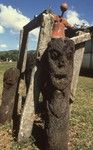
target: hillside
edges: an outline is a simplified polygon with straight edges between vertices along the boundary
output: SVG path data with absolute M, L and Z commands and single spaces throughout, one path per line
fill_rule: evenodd
M 3 61 L 7 61 L 5 60 L 10 61 L 8 60 L 17 61 L 18 60 L 18 56 L 19 52 L 18 50 L 10 50 L 8 51 L 0 51 L 0 60 Z
M 8 60 L 17 61 L 18 60 L 19 52 L 18 50 L 10 50 L 8 51 L 0 51 L 0 61 L 10 61 Z M 33 53 L 35 51 L 33 50 L 29 50 L 28 53 L 30 52 Z

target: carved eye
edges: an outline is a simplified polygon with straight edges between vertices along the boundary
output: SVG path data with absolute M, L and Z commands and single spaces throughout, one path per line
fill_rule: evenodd
M 55 60 L 58 59 L 59 55 L 59 54 L 56 50 L 52 50 L 50 51 L 51 59 Z

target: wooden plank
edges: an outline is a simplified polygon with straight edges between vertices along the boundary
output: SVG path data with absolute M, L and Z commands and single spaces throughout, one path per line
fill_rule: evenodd
M 25 69 L 26 59 L 27 54 L 26 53 L 27 44 L 28 36 L 28 32 L 40 26 L 41 26 L 42 29 L 40 31 L 40 36 L 41 36 L 43 35 L 43 36 L 42 40 L 43 38 L 45 39 L 44 37 L 46 33 L 48 35 L 50 31 L 49 27 L 46 25 L 49 23 L 48 19 L 47 19 L 49 15 L 50 14 L 46 11 L 42 12 L 39 16 L 36 17 L 25 26 L 24 25 L 24 29 L 21 36 L 22 39 L 20 39 L 21 42 L 20 43 L 21 47 L 20 45 L 20 53 L 18 62 L 17 66 L 18 70 L 19 68 L 21 72 L 24 72 Z M 40 48 L 42 44 L 43 47 L 44 43 L 43 45 L 44 42 L 41 43 L 41 42 L 38 42 L 38 45 L 41 45 L 39 46 Z M 50 37 L 46 38 L 46 42 L 50 41 L 47 39 Z M 46 17 L 47 18 L 44 17 L 43 16 L 44 14 Z M 41 41 L 40 39 L 42 38 L 40 37 L 39 40 L 40 41 Z M 46 21 L 45 23 L 45 20 L 48 20 Z M 46 28 L 47 30 L 44 29 Z M 46 48 L 45 46 L 44 48 Z
M 89 33 L 84 33 L 78 36 L 71 38 L 74 42 L 75 44 L 79 44 L 80 43 L 85 42 L 91 39 L 91 33 L 87 32 Z
M 19 41 L 19 49 L 18 49 L 20 53 L 22 41 L 23 35 L 23 30 L 20 30 Z
M 79 75 L 80 70 L 83 58 L 85 47 L 81 48 L 80 48 L 77 50 L 76 51 L 74 55 L 74 59 L 73 68 L 73 75 L 71 85 L 71 98 L 74 102 L 75 96 L 75 95 L 77 87 Z
M 36 28 L 41 26 L 42 24 L 42 17 L 43 13 L 47 13 L 47 11 L 45 9 L 43 12 L 32 20 L 25 26 L 24 25 L 24 29 L 28 32 Z
M 31 135 L 32 130 L 33 126 L 33 123 L 35 118 L 34 103 L 34 76 L 37 68 L 35 66 L 32 71 L 30 82 L 30 84 L 28 92 L 26 98 L 26 100 L 22 114 L 20 123 L 20 127 L 18 136 L 18 140 L 19 142 L 22 141 L 27 140 Z
M 46 14 L 44 12 L 43 17 L 43 21 L 40 29 L 40 33 L 37 47 L 37 59 L 41 59 L 42 56 L 47 47 L 47 45 L 51 39 L 51 35 L 53 23 L 52 18 L 49 14 L 50 13 Z
M 28 31 L 27 33 L 24 29 L 22 34 L 24 35 L 20 38 L 22 38 L 22 43 L 19 45 L 21 45 L 20 48 L 19 61 L 18 59 L 17 67 L 20 71 L 22 73 L 25 69 L 26 62 L 25 64 L 26 60 L 27 51 L 26 53 L 27 46 L 28 34 Z M 21 39 L 20 40 L 21 42 Z
M 35 74 L 39 75 L 39 72 L 37 72 L 37 67 L 36 65 L 33 69 L 31 76 L 30 82 L 30 86 L 27 94 L 26 100 L 22 114 L 20 124 L 19 132 L 18 137 L 18 141 L 23 141 L 28 140 L 28 139 L 31 135 L 32 130 L 33 128 L 33 124 L 35 117 L 35 110 L 34 101 L 37 101 L 33 98 L 37 97 L 34 93 L 38 94 L 39 92 L 39 88 L 37 86 L 39 85 L 35 82 L 37 82 L 37 76 L 35 79 Z M 51 18 L 49 14 L 43 14 L 42 26 L 41 26 L 39 39 L 38 44 L 37 52 L 40 52 L 40 56 L 39 58 L 41 58 L 41 56 L 42 56 L 44 52 L 47 47 L 48 42 L 51 40 L 51 35 L 52 25 Z M 37 89 L 37 91 L 36 92 L 33 90 Z M 38 99 L 37 100 L 38 102 Z
M 75 42 L 77 50 L 76 48 L 76 50 L 74 56 L 73 71 L 73 75 L 71 85 L 71 99 L 74 100 L 75 99 L 75 95 L 77 87 L 79 75 L 82 63 L 84 52 L 85 48 L 85 44 L 84 43 L 89 40 L 91 39 L 92 35 L 92 34 L 88 32 L 88 33 L 81 32 L 83 33 L 81 33 L 80 31 L 80 35 L 77 36 L 72 38 L 71 39 Z M 80 46 L 81 44 L 81 48 Z

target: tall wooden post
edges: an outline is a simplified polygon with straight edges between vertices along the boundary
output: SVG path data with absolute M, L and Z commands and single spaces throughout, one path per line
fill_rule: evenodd
M 82 48 L 79 48 L 75 53 L 74 58 L 73 71 L 73 75 L 71 85 L 71 93 L 73 98 L 71 99 L 74 100 L 77 87 L 79 75 L 80 71 L 83 58 L 85 47 Z
M 74 56 L 73 71 L 73 75 L 71 85 L 71 99 L 74 100 L 75 99 L 75 95 L 77 87 L 79 75 L 82 63 L 84 53 L 85 47 L 85 42 L 90 39 L 91 39 L 91 37 L 90 33 L 88 33 L 80 32 L 79 35 L 71 39 L 74 41 L 74 42 L 76 46 L 76 50 Z M 79 48 L 78 46 L 79 44 Z
M 0 123 L 3 124 L 6 122 L 10 123 L 12 119 L 14 104 L 16 90 L 19 76 L 20 76 L 20 73 L 18 69 L 14 68 L 9 68 L 11 69 L 6 70 L 5 74 L 4 72 L 3 85 L 2 99 L 2 103 L 0 107 Z
M 69 39 L 68 38 L 63 40 L 60 38 L 58 39 L 52 39 L 48 47 L 41 60 L 41 66 L 42 71 L 41 75 L 42 91 L 44 100 L 43 102 L 45 107 L 44 108 L 45 126 L 46 132 L 45 149 L 48 150 L 68 150 L 68 139 L 69 115 L 69 107 L 70 87 L 72 78 L 73 68 L 73 56 L 75 51 L 75 47 L 74 42 Z
M 19 132 L 18 136 L 18 140 L 19 142 L 21 141 L 28 140 L 28 139 L 31 135 L 32 130 L 33 126 L 33 122 L 35 117 L 34 104 L 34 93 L 33 95 L 34 87 L 34 76 L 37 68 L 35 66 L 32 71 L 30 82 L 30 84 L 28 92 L 26 97 L 26 101 L 22 114 L 21 119 Z
M 38 81 L 35 82 L 35 85 L 34 85 L 35 77 L 35 75 L 36 73 L 38 77 L 38 72 L 36 72 L 38 68 L 36 67 L 38 66 L 35 66 L 32 72 L 31 77 L 30 85 L 27 95 L 26 100 L 22 114 L 20 124 L 19 132 L 18 137 L 18 141 L 23 141 L 28 139 L 31 135 L 32 130 L 33 126 L 33 124 L 35 117 L 34 99 L 36 96 L 33 94 L 35 93 L 39 93 L 39 91 L 40 91 L 38 87 L 36 87 L 37 91 L 36 92 L 34 91 L 35 87 L 33 86 L 36 86 L 38 86 L 36 82 Z M 38 41 L 37 52 L 39 59 L 40 59 L 44 52 L 47 47 L 47 45 L 51 38 L 50 39 L 51 35 L 52 23 L 51 18 L 49 14 L 44 13 L 42 16 L 42 24 L 41 26 L 39 39 Z M 37 98 L 39 98 L 38 96 Z M 37 100 L 38 102 L 38 99 Z M 37 78 L 36 81 L 37 79 L 38 80 Z
M 43 19 L 42 24 L 40 30 L 39 38 L 37 48 L 37 59 L 39 59 L 40 60 L 43 54 L 46 49 L 48 44 L 51 39 L 51 34 L 53 25 L 53 21 L 50 15 L 49 14 L 45 14 L 44 12 L 43 17 Z
M 20 49 L 19 60 L 17 66 L 17 67 L 20 71 L 21 73 L 25 71 L 26 62 L 27 54 L 27 44 L 28 36 L 28 32 L 24 30 L 23 30 L 21 34 L 22 34 L 20 38 L 23 38 L 21 39 L 20 40 Z M 22 43 L 21 44 L 21 42 L 22 42 Z

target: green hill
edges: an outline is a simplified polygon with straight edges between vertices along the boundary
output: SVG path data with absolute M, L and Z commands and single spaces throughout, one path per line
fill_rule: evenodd
M 17 61 L 18 60 L 18 56 L 19 52 L 18 50 L 10 50 L 8 51 L 0 51 L 0 59 L 1 61 L 5 61 L 7 60 L 10 61 L 8 60 Z
M 0 61 L 8 61 L 12 60 L 13 61 L 17 61 L 18 60 L 19 52 L 18 50 L 11 50 L 7 51 L 0 51 Z M 34 53 L 36 51 L 32 50 L 29 50 L 28 53 Z

